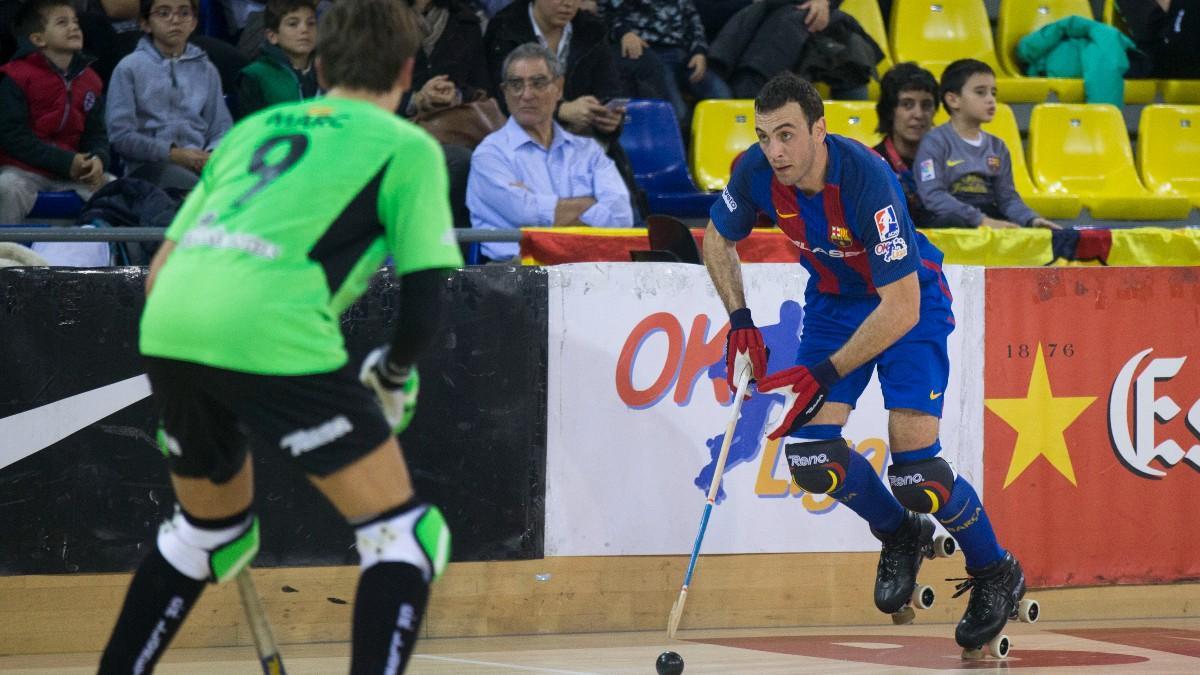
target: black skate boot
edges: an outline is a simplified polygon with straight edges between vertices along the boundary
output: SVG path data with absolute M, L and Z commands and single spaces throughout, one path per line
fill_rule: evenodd
M 899 528 L 893 533 L 885 534 L 872 530 L 872 534 L 883 543 L 877 570 L 875 589 L 875 604 L 881 612 L 895 615 L 906 606 L 915 593 L 917 574 L 924 559 L 932 556 L 934 524 L 923 515 L 908 511 Z M 932 604 L 932 590 L 927 602 L 921 603 L 922 607 Z
M 955 640 L 964 650 L 964 656 L 968 656 L 968 652 L 978 652 L 1000 635 L 1008 620 L 1016 618 L 1026 591 L 1025 578 L 1020 563 L 1007 551 L 1003 558 L 983 568 L 975 570 L 968 569 L 969 578 L 956 586 L 955 598 L 970 590 L 967 608 L 956 629 Z M 1022 607 L 1021 620 L 1029 622 L 1036 621 L 1037 609 L 1034 603 L 1032 613 Z M 994 649 L 989 646 L 988 652 L 1002 659 L 1007 652 L 1007 645 Z

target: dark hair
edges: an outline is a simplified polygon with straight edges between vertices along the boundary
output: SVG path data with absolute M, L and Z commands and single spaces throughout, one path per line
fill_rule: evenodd
M 30 0 L 20 6 L 13 24 L 17 36 L 28 38 L 31 34 L 44 31 L 46 27 L 46 15 L 49 10 L 56 7 L 73 7 L 71 0 Z
M 755 113 L 771 112 L 778 109 L 790 102 L 796 102 L 804 113 L 810 132 L 814 123 L 824 116 L 823 102 L 819 93 L 811 83 L 790 72 L 785 72 L 772 78 L 764 85 L 755 99 Z
M 149 20 L 152 7 L 156 0 L 140 0 L 140 17 L 144 20 Z M 199 9 L 198 0 L 189 0 L 189 3 L 194 14 L 199 21 Z
M 977 74 L 989 74 L 994 75 L 994 71 L 987 63 L 974 59 L 960 59 L 949 64 L 943 73 L 941 82 L 939 95 L 941 103 L 945 107 L 947 112 L 951 112 L 945 100 L 946 94 L 951 92 L 961 94 L 963 88 L 970 77 Z
M 936 102 L 939 95 L 938 82 L 930 72 L 922 68 L 914 62 L 905 62 L 893 66 L 880 81 L 880 98 L 876 105 L 878 121 L 876 131 L 883 135 L 890 135 L 893 129 L 895 110 L 899 103 L 900 95 L 905 92 L 918 91 L 928 92 Z
M 322 14 L 315 53 L 321 61 L 324 80 L 329 88 L 341 86 L 381 93 L 392 89 L 406 62 L 416 54 L 420 39 L 414 11 L 406 4 L 392 0 L 340 0 Z M 388 45 L 386 49 L 376 48 L 371 46 Z
M 317 9 L 316 0 L 268 0 L 263 13 L 264 27 L 278 33 L 283 18 L 288 14 L 303 8 L 310 8 L 315 14 Z

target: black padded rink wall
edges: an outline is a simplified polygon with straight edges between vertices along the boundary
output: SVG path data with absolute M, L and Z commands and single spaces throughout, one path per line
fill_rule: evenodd
M 448 283 L 450 309 L 436 343 L 421 360 L 422 388 L 416 420 L 401 438 L 420 495 L 442 507 L 454 534 L 454 561 L 541 558 L 545 464 L 547 289 L 545 272 L 534 268 L 480 267 L 457 271 Z M 172 513 L 173 499 L 164 464 L 154 441 L 155 421 L 150 399 L 144 398 L 31 455 L 0 468 L 0 575 L 128 571 L 135 566 L 162 518 Z M 3 424 L 6 418 L 142 374 L 135 338 L 143 299 L 143 268 L 88 269 L 0 268 L 0 431 L 0 457 L 15 455 L 32 432 Z M 257 566 L 348 565 L 357 562 L 351 531 L 278 449 L 255 448 L 256 506 L 264 527 Z M 389 338 L 397 316 L 395 279 L 381 271 L 368 292 L 342 319 L 352 360 Z M 66 409 L 42 424 L 53 424 L 72 412 Z M 267 341 L 246 348 L 270 349 Z

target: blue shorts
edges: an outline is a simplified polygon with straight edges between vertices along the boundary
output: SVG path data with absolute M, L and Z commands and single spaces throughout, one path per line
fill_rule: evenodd
M 914 328 L 875 358 L 844 377 L 832 388 L 828 400 L 854 406 L 869 382 L 873 372 L 877 367 L 886 409 L 914 409 L 941 418 L 950 366 L 946 341 L 954 326 L 950 297 L 941 284 L 926 284 L 922 289 L 920 319 Z M 804 308 L 803 326 L 796 364 L 811 366 L 829 357 L 844 345 L 879 302 L 878 297 L 846 297 L 815 293 L 810 295 Z

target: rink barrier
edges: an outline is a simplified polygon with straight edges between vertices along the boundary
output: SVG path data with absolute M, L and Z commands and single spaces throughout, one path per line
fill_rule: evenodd
M 154 440 L 156 422 L 137 355 L 137 322 L 143 302 L 144 269 L 127 267 L 96 270 L 18 268 L 0 269 L 0 522 L 4 522 L 0 561 L 0 575 L 129 571 L 137 564 L 159 522 L 171 513 L 173 502 L 165 468 Z M 545 459 L 546 276 L 542 270 L 476 266 L 456 272 L 448 283 L 448 313 L 441 332 L 419 363 L 423 376 L 419 411 L 411 428 L 401 437 L 419 495 L 441 507 L 454 534 L 454 561 L 541 558 Z M 279 452 L 256 452 L 257 507 L 263 524 L 262 547 L 255 564 L 260 567 L 357 564 L 351 530 Z M 381 271 L 366 295 L 343 316 L 342 325 L 353 360 L 390 337 L 396 317 L 397 280 Z M 16 415 L 105 386 L 89 400 L 74 399 L 49 416 Z M 72 417 L 102 416 L 42 450 L 29 454 L 32 446 L 70 430 Z

